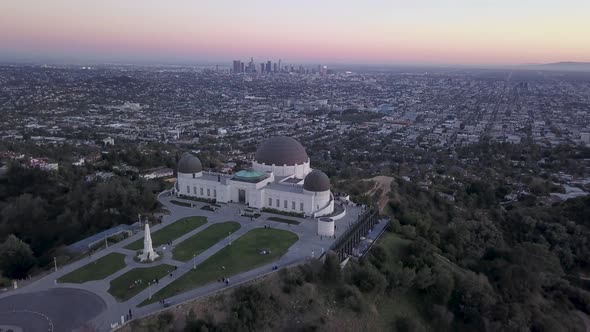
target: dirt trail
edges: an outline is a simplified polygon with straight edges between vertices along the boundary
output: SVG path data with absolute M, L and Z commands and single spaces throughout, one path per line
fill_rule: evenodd
M 365 181 L 375 181 L 375 186 L 365 194 L 369 195 L 367 196 L 371 196 L 374 194 L 380 189 L 382 189 L 382 191 L 378 201 L 379 211 L 382 212 L 388 202 L 389 198 L 388 194 L 391 190 L 391 185 L 394 178 L 389 176 L 377 176 L 369 179 L 365 179 Z

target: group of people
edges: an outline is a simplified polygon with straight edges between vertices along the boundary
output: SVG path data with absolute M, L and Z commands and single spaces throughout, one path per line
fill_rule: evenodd
M 225 283 L 226 286 L 230 285 L 229 284 L 229 279 L 224 277 L 222 277 L 221 280 L 218 281 Z

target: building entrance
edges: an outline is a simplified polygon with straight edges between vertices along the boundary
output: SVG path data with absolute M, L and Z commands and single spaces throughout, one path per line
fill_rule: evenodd
M 246 202 L 246 194 L 244 189 L 238 189 L 239 203 L 245 204 Z

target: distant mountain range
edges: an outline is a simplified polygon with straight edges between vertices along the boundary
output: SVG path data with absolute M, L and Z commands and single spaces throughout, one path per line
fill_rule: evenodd
M 542 64 L 530 64 L 522 65 L 528 69 L 548 70 L 567 71 L 590 71 L 590 62 L 577 62 L 565 61 L 561 62 Z

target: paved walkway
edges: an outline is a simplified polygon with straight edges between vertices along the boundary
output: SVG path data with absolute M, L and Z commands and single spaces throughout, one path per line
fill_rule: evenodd
M 135 251 L 123 248 L 129 244 L 143 237 L 143 231 L 120 242 L 93 254 L 92 258 L 82 259 L 62 267 L 58 267 L 58 271 L 50 274 L 22 288 L 2 294 L 0 294 L 0 305 L 9 296 L 21 294 L 25 295 L 50 289 L 61 288 L 77 289 L 83 292 L 87 291 L 95 294 L 103 300 L 106 309 L 91 321 L 101 332 L 111 330 L 111 324 L 121 321 L 121 316 L 132 310 L 134 317 L 146 315 L 162 309 L 158 302 L 137 309 L 137 305 L 159 290 L 172 282 L 193 268 L 193 260 L 182 262 L 173 260 L 171 254 L 175 245 L 200 232 L 212 224 L 229 221 L 239 222 L 242 227 L 229 237 L 233 241 L 250 230 L 268 225 L 274 228 L 290 231 L 298 235 L 299 239 L 278 261 L 229 277 L 233 284 L 239 283 L 254 279 L 272 271 L 272 267 L 276 265 L 280 267 L 299 263 L 313 257 L 318 257 L 328 248 L 335 238 L 317 237 L 317 224 L 314 219 L 302 219 L 300 225 L 294 225 L 266 220 L 273 214 L 263 213 L 259 218 L 252 220 L 248 217 L 241 217 L 238 212 L 246 206 L 235 204 L 226 204 L 215 212 L 201 209 L 205 204 L 191 201 L 186 202 L 194 203 L 195 207 L 185 207 L 172 204 L 170 200 L 186 201 L 170 196 L 165 191 L 157 198 L 171 212 L 163 217 L 162 223 L 151 228 L 152 233 L 185 217 L 200 215 L 207 217 L 207 223 L 173 240 L 172 246 L 161 246 L 154 249 L 164 253 L 161 260 L 147 264 L 134 261 Z M 169 264 L 177 267 L 172 276 L 160 279 L 157 285 L 146 289 L 127 301 L 119 302 L 108 292 L 111 281 L 135 268 L 154 266 L 161 264 Z M 87 282 L 82 284 L 64 283 L 56 283 L 57 279 L 93 261 L 114 252 L 125 254 L 126 267 L 102 280 Z M 223 284 L 214 282 L 167 299 L 171 303 L 178 303 L 210 294 L 224 288 Z M 360 212 L 360 208 L 348 206 L 347 215 L 336 222 L 336 236 L 340 236 L 348 226 L 350 222 L 356 220 Z M 227 237 L 197 256 L 194 263 L 199 264 L 226 246 L 230 241 Z M 53 304 L 59 307 L 63 305 L 64 309 L 73 305 L 67 302 Z

